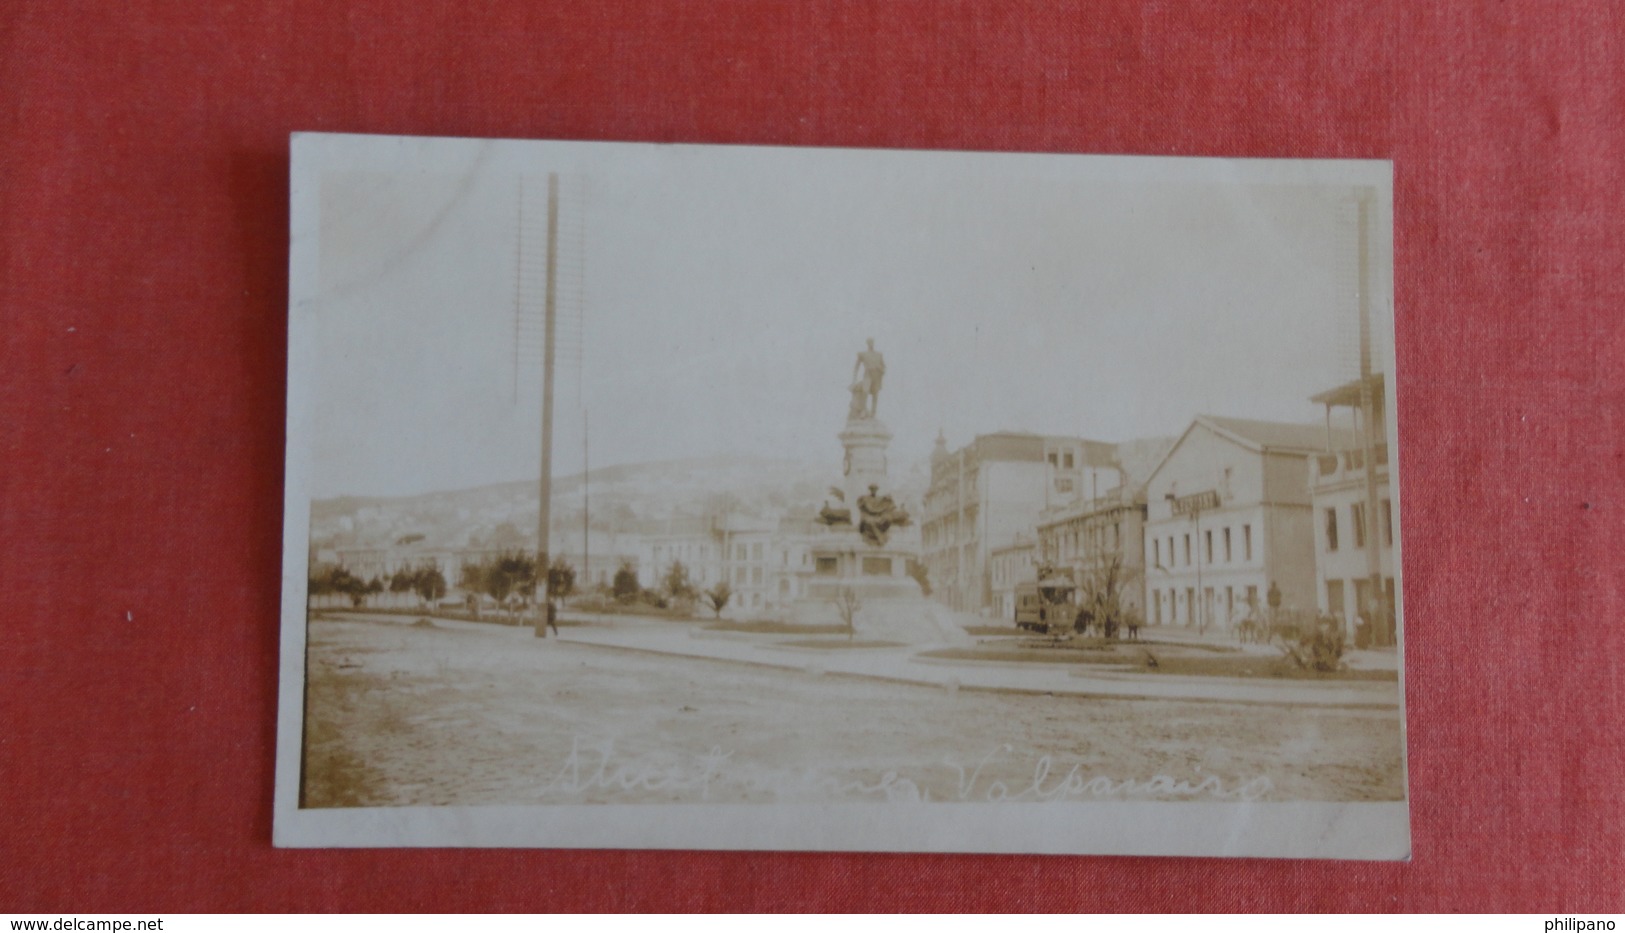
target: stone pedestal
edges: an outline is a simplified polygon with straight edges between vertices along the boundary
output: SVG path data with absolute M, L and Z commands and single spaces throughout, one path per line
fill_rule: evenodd
M 885 424 L 873 418 L 850 418 L 838 436 L 845 450 L 842 488 L 851 522 L 834 522 L 825 536 L 811 547 L 812 566 L 801 574 L 801 599 L 791 607 L 791 620 L 803 624 L 842 624 L 840 604 L 847 593 L 859 604 L 854 619 L 855 634 L 860 640 L 920 645 L 956 644 L 969 639 L 951 615 L 924 596 L 919 583 L 908 573 L 910 562 L 918 557 L 917 536 L 905 534 L 901 527 L 891 527 L 880 544 L 869 543 L 858 530 L 863 517 L 859 504 L 875 488 L 880 496 L 889 496 L 887 451 L 892 434 Z
M 971 641 L 951 613 L 925 597 L 917 581 L 908 574 L 909 561 L 918 557 L 913 548 L 869 545 L 857 531 L 848 528 L 830 532 L 829 539 L 812 548 L 814 568 L 803 576 L 801 592 L 805 595 L 792 606 L 791 620 L 801 624 L 831 625 L 844 623 L 840 607 L 847 593 L 857 602 L 853 625 L 858 640 L 893 642 L 912 645 L 953 645 Z
M 874 485 L 885 491 L 887 484 L 887 449 L 893 433 L 878 419 L 849 419 L 839 436 L 845 450 L 843 488 L 848 506 L 855 509 L 858 499 L 868 493 L 869 486 Z

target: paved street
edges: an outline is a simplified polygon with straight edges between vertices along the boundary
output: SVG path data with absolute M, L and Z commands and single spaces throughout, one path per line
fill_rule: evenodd
M 709 631 L 702 627 L 632 618 L 616 618 L 612 624 L 566 628 L 561 638 L 586 644 L 793 669 L 817 673 L 838 674 L 941 687 L 1097 697 L 1166 699 L 1236 703 L 1275 703 L 1298 706 L 1393 708 L 1399 704 L 1399 684 L 1392 682 L 1322 682 L 1085 671 L 1070 665 L 983 661 L 960 661 L 920 656 L 922 647 L 826 649 L 786 645 L 804 638 Z M 1257 653 L 1265 657 L 1279 654 L 1275 649 L 1262 646 Z
M 309 806 L 579 802 L 805 802 L 880 799 L 968 800 L 1149 799 L 1390 800 L 1403 798 L 1401 735 L 1392 684 L 1258 685 L 1245 703 L 1219 701 L 1203 678 L 1077 676 L 1044 666 L 920 662 L 905 649 L 800 650 L 665 621 L 624 620 L 612 625 L 566 626 L 564 638 L 539 640 L 526 628 L 380 616 L 311 621 L 304 798 Z

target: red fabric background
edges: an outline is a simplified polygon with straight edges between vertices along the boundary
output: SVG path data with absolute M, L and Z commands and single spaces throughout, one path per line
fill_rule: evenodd
M 973 909 L 1619 911 L 1625 862 L 1620 793 L 1625 767 L 1625 574 L 1625 348 L 1621 174 L 1625 161 L 1625 12 L 1610 4 L 1327 2 L 864 3 L 816 0 L 410 3 L 362 0 L 51 2 L 0 2 L 0 833 L 0 910 Z M 285 374 L 288 133 L 297 130 L 512 137 L 1198 155 L 1392 158 L 1396 163 L 1398 390 L 1402 445 L 1414 862 L 1376 865 L 1280 861 L 793 854 L 480 851 L 276 851 L 270 845 Z

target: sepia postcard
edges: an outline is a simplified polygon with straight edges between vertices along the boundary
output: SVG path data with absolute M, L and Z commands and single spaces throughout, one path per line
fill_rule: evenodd
M 506 141 L 299 134 L 292 139 L 290 325 L 282 648 L 274 834 L 278 846 L 494 846 L 1046 853 L 1405 859 L 1409 853 L 1389 162 L 1249 160 Z

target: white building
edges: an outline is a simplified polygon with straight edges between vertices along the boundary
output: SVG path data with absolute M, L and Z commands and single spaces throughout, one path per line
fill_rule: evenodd
M 1279 590 L 1281 609 L 1312 610 L 1318 605 L 1313 512 L 1308 478 L 1311 458 L 1349 440 L 1349 434 L 1328 427 L 1203 416 L 1194 420 L 1153 471 L 1147 483 L 1145 541 L 1147 620 L 1151 625 L 1228 626 L 1246 612 L 1249 603 L 1267 609 L 1272 585 Z
M 1378 644 L 1392 644 L 1396 602 L 1394 578 L 1394 527 L 1382 375 L 1374 374 L 1364 390 L 1359 379 L 1315 396 L 1311 400 L 1325 406 L 1329 425 L 1335 409 L 1347 409 L 1354 423 L 1353 430 L 1339 435 L 1343 440 L 1333 449 L 1309 459 L 1309 479 L 1314 517 L 1318 608 L 1343 620 L 1351 637 L 1359 617 L 1376 623 Z M 1372 471 L 1366 471 L 1366 444 L 1369 439 Z M 1369 515 L 1375 502 L 1375 520 Z
M 724 616 L 739 618 L 779 617 L 804 591 L 804 576 L 812 572 L 809 548 L 826 530 L 810 517 L 769 518 L 731 513 L 701 518 L 676 519 L 644 530 L 639 579 L 643 587 L 661 590 L 674 563 L 681 562 L 687 570 L 690 583 L 702 592 L 726 581 L 732 594 Z
M 1037 527 L 1038 561 L 1062 571 L 1079 586 L 1091 580 L 1103 585 L 1108 571 L 1116 569 L 1120 605 L 1145 618 L 1146 565 L 1145 522 L 1147 511 L 1144 487 L 1125 484 L 1103 496 L 1084 500 L 1047 512 Z
M 1035 582 L 1037 578 L 1037 552 L 1036 541 L 1019 535 L 1014 543 L 994 548 L 990 552 L 993 611 L 996 618 L 1007 621 L 1013 620 L 1016 606 L 1016 588 L 1023 583 Z
M 1032 536 L 1045 509 L 1081 498 L 1094 498 L 1122 484 L 1122 474 L 1116 465 L 1113 445 L 1081 438 L 1009 432 L 983 435 L 952 453 L 940 435 L 931 458 L 931 482 L 924 500 L 920 526 L 922 555 L 934 597 L 959 611 L 993 610 L 991 559 L 992 549 L 1013 543 L 1019 533 Z

